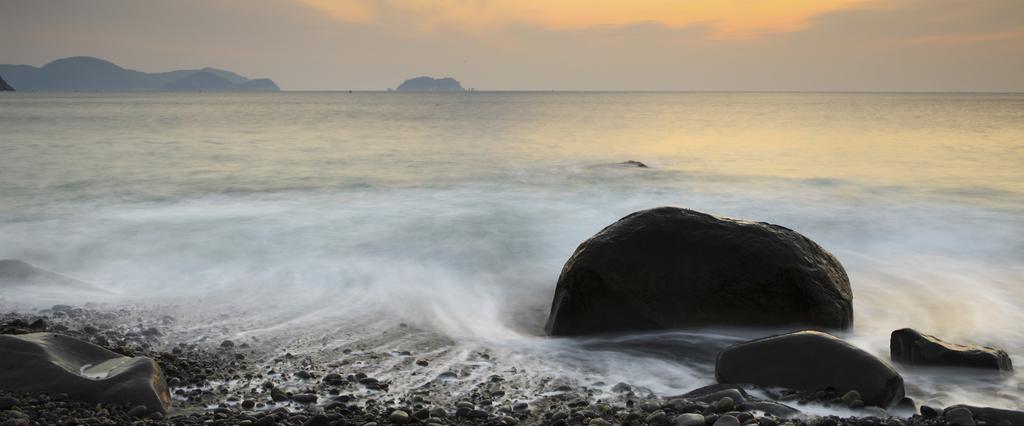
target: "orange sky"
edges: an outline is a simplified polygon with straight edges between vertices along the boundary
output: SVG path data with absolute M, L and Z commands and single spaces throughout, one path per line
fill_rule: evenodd
M 809 18 L 827 12 L 859 6 L 879 7 L 878 1 L 860 0 L 634 0 L 630 1 L 602 0 L 499 0 L 477 1 L 455 0 L 297 0 L 322 11 L 338 21 L 370 25 L 386 25 L 398 17 L 413 22 L 416 30 L 427 31 L 443 26 L 450 26 L 477 33 L 511 24 L 526 24 L 554 30 L 567 30 L 597 27 L 613 27 L 650 23 L 673 27 L 682 27 L 694 24 L 708 24 L 715 28 L 714 36 L 722 38 L 746 38 L 768 33 L 779 33 L 796 31 L 807 26 Z
M 294 90 L 383 90 L 416 76 L 452 77 L 477 90 L 916 91 L 1024 91 L 1024 0 L 365 0 L 97 0 L 78 2 L 59 0 L 0 0 L 0 63 L 42 65 L 61 57 L 85 55 L 104 58 L 126 67 L 150 72 L 209 66 L 232 70 L 247 76 L 273 78 L 282 88 Z

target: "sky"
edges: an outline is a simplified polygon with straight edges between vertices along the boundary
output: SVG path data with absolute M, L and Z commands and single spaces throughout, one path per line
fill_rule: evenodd
M 41 65 L 64 56 L 96 56 L 129 68 L 150 72 L 209 66 L 231 70 L 247 76 L 273 78 L 284 90 L 385 90 L 415 76 L 453 77 L 477 90 L 918 91 L 1024 91 L 1024 0 L 376 0 L 0 0 L 0 63 Z

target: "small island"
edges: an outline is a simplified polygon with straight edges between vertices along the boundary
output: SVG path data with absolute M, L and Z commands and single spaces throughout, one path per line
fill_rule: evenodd
M 412 92 L 461 92 L 466 91 L 458 81 L 450 77 L 438 78 L 437 79 L 425 76 L 405 80 L 402 84 L 398 86 L 397 91 Z
M 12 87 L 0 76 L 0 92 L 5 91 L 14 91 L 16 90 Z

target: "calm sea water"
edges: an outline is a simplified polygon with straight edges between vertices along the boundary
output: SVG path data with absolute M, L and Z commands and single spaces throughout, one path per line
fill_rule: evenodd
M 890 331 L 907 326 L 958 341 L 1002 346 L 1024 365 L 1024 95 L 973 94 L 547 93 L 473 93 L 461 94 L 327 93 L 225 94 L 3 94 L 0 107 L 0 258 L 17 258 L 118 291 L 114 299 L 128 301 L 185 301 L 202 309 L 232 306 L 253 334 L 289 328 L 320 329 L 327 338 L 350 339 L 407 321 L 437 333 L 457 347 L 501 347 L 509 360 L 540 374 L 560 374 L 585 380 L 628 381 L 668 395 L 713 381 L 708 364 L 606 350 L 617 342 L 555 342 L 539 337 L 559 269 L 577 244 L 611 222 L 637 209 L 674 204 L 720 215 L 773 222 L 798 230 L 833 252 L 848 269 L 854 289 L 856 329 L 846 338 L 885 358 Z M 915 398 L 1021 408 L 1019 378 L 956 381 L 907 371 L 909 390 Z M 649 170 L 613 165 L 625 160 L 643 161 Z M 32 303 L 30 293 L 0 303 Z

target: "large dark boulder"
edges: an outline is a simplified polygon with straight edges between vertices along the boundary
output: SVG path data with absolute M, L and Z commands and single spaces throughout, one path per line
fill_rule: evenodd
M 792 230 L 772 224 L 734 220 L 674 207 L 660 207 L 631 214 L 605 228 L 579 246 L 564 266 L 558 281 L 546 329 L 549 335 L 563 335 L 715 325 L 760 326 L 806 326 L 845 329 L 853 324 L 852 295 L 847 275 L 838 260 L 816 243 Z
M 759 339 L 731 346 L 720 353 L 716 360 L 716 378 L 719 383 L 746 384 L 769 387 L 779 387 L 803 391 L 814 391 L 831 388 L 842 394 L 854 390 L 859 393 L 864 404 L 887 408 L 899 402 L 904 396 L 904 385 L 902 377 L 887 363 L 829 334 L 813 331 L 803 331 Z
M 959 367 L 1004 371 L 1013 371 L 1011 357 L 1003 350 L 989 347 L 949 343 L 930 335 L 924 334 L 909 328 L 892 331 L 890 342 L 890 354 L 893 361 L 913 365 Z
M 92 344 L 62 335 L 47 333 L 34 333 L 21 335 L 0 335 L 0 389 L 18 392 L 40 392 L 52 394 L 66 394 L 70 397 L 88 402 L 129 404 L 134 406 L 143 405 L 150 411 L 165 412 L 170 403 L 170 396 L 160 368 L 152 359 L 141 357 L 126 357 Z

